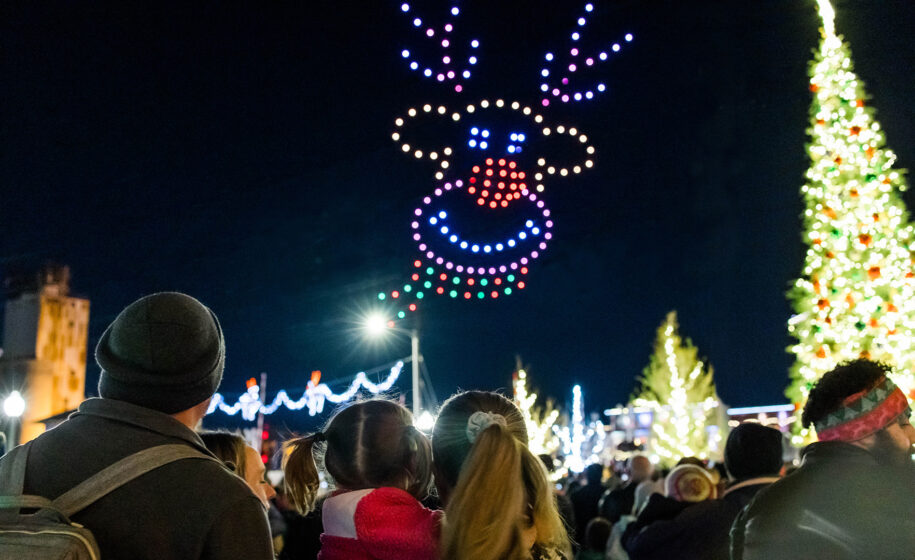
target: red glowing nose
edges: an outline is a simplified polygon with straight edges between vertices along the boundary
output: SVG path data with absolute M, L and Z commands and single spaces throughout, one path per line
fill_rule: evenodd
M 476 203 L 481 206 L 488 206 L 494 209 L 500 207 L 505 208 L 514 200 L 520 199 L 523 193 L 527 191 L 527 184 L 525 183 L 526 173 L 517 169 L 517 163 L 511 160 L 487 158 L 482 165 L 475 165 L 472 169 L 472 175 L 468 180 L 469 185 L 467 190 L 469 194 L 477 197 Z

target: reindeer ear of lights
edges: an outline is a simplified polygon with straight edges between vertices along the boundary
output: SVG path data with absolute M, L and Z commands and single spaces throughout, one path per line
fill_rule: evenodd
M 456 4 L 447 11 L 450 16 L 441 27 L 432 26 L 416 13 L 415 7 L 405 1 L 400 7 L 401 11 L 411 19 L 412 25 L 422 32 L 422 39 L 427 44 L 431 44 L 435 54 L 425 53 L 426 56 L 420 56 L 416 49 L 412 50 L 405 48 L 401 51 L 401 56 L 408 64 L 409 68 L 424 77 L 434 79 L 442 83 L 446 82 L 453 83 L 454 91 L 460 93 L 463 89 L 462 81 L 471 78 L 471 69 L 478 61 L 479 40 L 473 39 L 467 41 L 467 49 L 462 52 L 457 52 L 462 45 L 462 39 L 454 37 L 455 25 L 451 19 L 459 16 L 460 8 Z
M 595 150 L 587 135 L 574 126 L 552 125 L 529 105 L 518 101 L 484 100 L 457 108 L 427 104 L 409 109 L 404 116 L 397 117 L 391 137 L 404 154 L 436 164 L 434 193 L 414 209 L 411 231 L 417 251 L 409 281 L 400 289 L 378 293 L 379 300 L 398 300 L 397 318 L 404 318 L 427 294 L 446 295 L 456 299 L 495 299 L 525 288 L 529 267 L 546 249 L 552 238 L 553 218 L 540 195 L 545 192 L 546 178 L 573 176 L 593 167 Z M 440 120 L 442 129 L 457 129 L 466 133 L 459 143 L 430 145 L 419 141 L 413 131 L 415 124 L 429 120 Z M 471 213 L 473 226 L 497 221 L 500 233 L 489 238 L 473 237 L 460 222 L 460 215 L 452 216 L 450 201 L 464 204 L 466 214 Z M 422 72 L 429 77 L 437 73 L 437 81 L 455 80 L 468 74 L 429 69 Z M 574 146 L 567 161 L 557 160 L 552 145 L 559 141 Z M 569 99 L 594 98 L 594 91 L 569 92 Z M 422 66 L 406 48 L 402 53 L 415 71 Z M 490 124 L 512 120 L 509 130 L 501 130 Z M 412 6 L 402 3 L 401 10 L 410 14 Z M 413 22 L 417 28 L 424 24 L 418 16 Z M 425 32 L 428 37 L 436 36 L 432 27 Z M 450 33 L 454 27 L 449 21 L 444 30 Z M 584 8 L 589 14 L 594 8 L 589 2 Z M 470 46 L 477 49 L 479 42 L 473 39 Z M 451 64 L 451 58 L 445 57 L 442 63 Z M 456 6 L 451 13 L 456 16 L 460 11 Z M 444 49 L 453 42 L 442 42 Z M 568 95 L 560 90 L 558 98 Z M 578 31 L 571 36 L 578 41 Z M 608 58 L 597 54 L 599 61 Z M 455 92 L 463 89 L 457 84 Z
M 586 47 L 581 46 L 582 33 L 588 22 L 588 18 L 594 11 L 594 3 L 587 3 L 584 8 L 585 14 L 577 18 L 577 27 L 570 35 L 571 43 L 558 54 L 547 52 L 544 57 L 545 64 L 540 72 L 541 80 L 540 89 L 543 95 L 541 104 L 545 107 L 550 105 L 552 99 L 563 102 L 590 100 L 597 95 L 606 91 L 606 85 L 598 80 L 598 83 L 587 83 L 581 74 L 588 74 L 611 58 L 611 54 L 620 52 L 621 48 L 620 43 L 614 43 L 605 48 L 596 49 L 593 53 L 585 52 Z M 633 41 L 633 34 L 626 33 L 623 40 L 627 43 Z

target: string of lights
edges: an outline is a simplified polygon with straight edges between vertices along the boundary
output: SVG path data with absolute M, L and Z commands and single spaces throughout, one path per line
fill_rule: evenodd
M 455 37 L 455 24 L 453 19 L 460 15 L 460 8 L 456 4 L 450 8 L 446 21 L 440 26 L 429 25 L 427 20 L 417 15 L 415 7 L 406 2 L 400 5 L 401 12 L 411 18 L 412 26 L 421 32 L 421 39 L 424 43 L 433 45 L 432 49 L 435 53 L 422 56 L 418 53 L 419 47 L 412 49 L 405 48 L 400 52 L 411 71 L 418 72 L 421 76 L 441 82 L 453 83 L 454 91 L 460 93 L 463 89 L 462 81 L 471 78 L 471 69 L 478 61 L 479 40 L 471 39 L 466 41 L 468 48 L 463 52 L 456 52 L 457 47 L 463 40 Z

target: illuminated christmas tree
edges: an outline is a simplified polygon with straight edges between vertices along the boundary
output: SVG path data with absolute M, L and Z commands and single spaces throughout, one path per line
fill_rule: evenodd
M 537 397 L 536 393 L 529 392 L 527 384 L 527 373 L 519 364 L 513 382 L 514 401 L 520 409 L 524 418 L 528 432 L 529 442 L 528 447 L 535 454 L 552 454 L 559 449 L 559 440 L 552 430 L 559 416 L 559 411 L 552 407 L 552 403 L 547 402 L 544 409 L 536 405 Z
M 651 409 L 653 415 L 651 451 L 661 465 L 670 466 L 682 457 L 691 456 L 706 458 L 719 456 L 719 446 L 721 439 L 721 403 L 717 396 L 713 379 L 713 368 L 697 357 L 698 351 L 689 339 L 684 339 L 679 335 L 676 311 L 671 311 L 659 328 L 650 362 L 643 371 L 638 395 L 634 401 L 634 405 Z
M 872 108 L 866 104 L 864 86 L 853 71 L 849 48 L 834 32 L 834 12 L 828 0 L 817 0 L 823 24 L 821 45 L 811 66 L 810 90 L 813 94 L 809 154 L 811 162 L 802 191 L 806 205 L 804 217 L 804 241 L 809 243 L 802 278 L 798 279 L 789 295 L 796 313 L 789 321 L 789 332 L 799 341 L 789 349 L 796 355 L 791 384 L 785 394 L 796 403 L 804 403 L 814 381 L 839 362 L 864 357 L 894 365 L 898 373 L 894 381 L 912 398 L 913 342 L 915 338 L 915 298 L 913 294 L 913 230 L 900 194 L 907 187 L 902 172 L 892 169 L 896 157 L 885 145 L 885 138 Z

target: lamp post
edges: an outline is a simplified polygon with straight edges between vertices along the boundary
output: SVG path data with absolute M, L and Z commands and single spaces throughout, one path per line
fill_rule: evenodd
M 7 446 L 11 448 L 18 444 L 17 425 L 20 418 L 24 412 L 26 407 L 26 402 L 19 391 L 13 390 L 6 398 L 3 402 L 3 409 L 4 415 L 8 418 L 9 426 L 9 431 L 7 439 Z
M 364 326 L 370 336 L 376 338 L 381 336 L 388 332 L 404 333 L 409 332 L 411 343 L 412 400 L 412 411 L 414 418 L 418 418 L 421 410 L 420 369 L 419 336 L 418 329 L 414 328 L 409 330 L 394 328 L 392 322 L 387 321 L 383 315 L 376 313 L 365 318 Z

